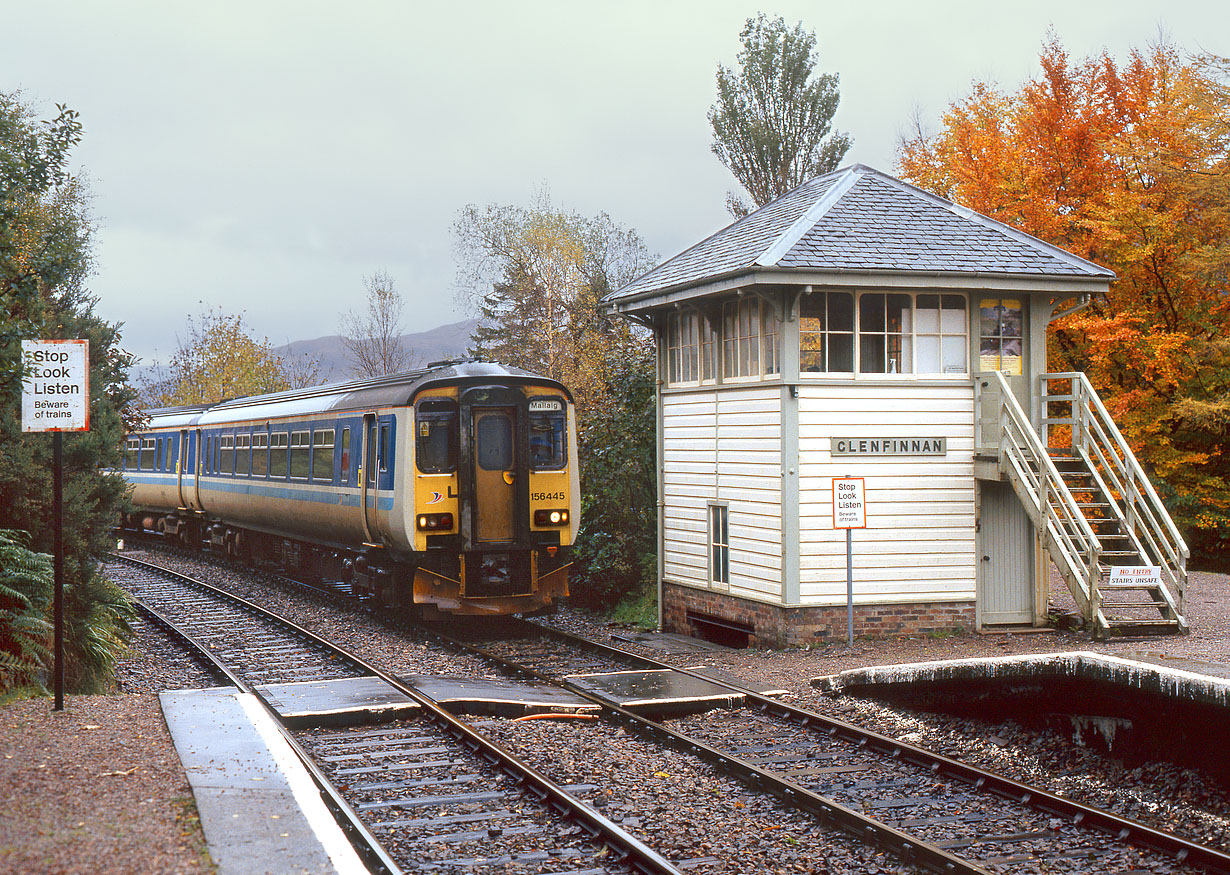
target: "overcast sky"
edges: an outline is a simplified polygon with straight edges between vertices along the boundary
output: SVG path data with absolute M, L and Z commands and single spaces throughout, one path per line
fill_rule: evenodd
M 419 331 L 471 316 L 456 304 L 451 225 L 466 204 L 527 204 L 544 184 L 557 205 L 591 216 L 602 211 L 641 234 L 651 251 L 667 258 L 728 223 L 723 197 L 736 184 L 708 150 L 716 64 L 734 65 L 743 21 L 761 10 L 817 31 L 821 70 L 840 74 L 841 105 L 834 123 L 855 138 L 847 159 L 893 173 L 896 143 L 916 106 L 931 124 L 977 78 L 1013 87 L 1037 72 L 1037 56 L 1051 27 L 1076 59 L 1105 49 L 1119 57 L 1165 33 L 1182 49 L 1230 54 L 1230 4 L 1223 0 L 966 2 L 683 2 L 484 2 L 213 0 L 202 3 L 124 0 L 0 0 L 0 91 L 19 89 L 48 116 L 63 102 L 80 111 L 86 136 L 73 157 L 92 182 L 99 225 L 95 290 L 103 317 L 125 323 L 124 345 L 147 361 L 166 360 L 201 301 L 244 315 L 257 332 L 277 344 L 336 333 L 341 312 L 363 306 L 363 277 L 379 270 L 390 272 L 408 301 L 406 330 Z

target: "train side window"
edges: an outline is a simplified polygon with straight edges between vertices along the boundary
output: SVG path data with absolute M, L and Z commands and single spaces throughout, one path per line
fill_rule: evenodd
M 280 478 L 286 478 L 288 471 L 288 450 L 289 436 L 287 432 L 278 432 L 270 435 L 270 476 Z
M 263 477 L 267 475 L 269 470 L 269 434 L 265 432 L 257 432 L 252 435 L 252 453 L 251 472 L 253 477 Z
M 127 438 L 125 442 L 124 467 L 127 470 L 136 470 L 138 465 L 140 442 L 140 438 Z
M 566 415 L 563 401 L 558 399 L 532 399 L 530 403 L 529 422 L 529 442 L 531 465 L 534 470 L 558 470 L 566 465 Z
M 251 448 L 251 434 L 236 435 L 236 463 L 235 474 L 246 476 L 250 473 Z
M 235 435 L 223 435 L 220 439 L 220 454 L 221 458 L 220 473 L 229 474 L 233 474 L 235 470 Z
M 351 430 L 348 426 L 342 429 L 341 448 L 340 477 L 340 482 L 344 485 L 349 484 L 350 480 L 350 440 Z
M 290 434 L 289 460 L 289 471 L 291 479 L 307 479 L 310 472 L 310 431 L 297 431 Z
M 313 443 L 311 469 L 311 478 L 315 481 L 331 482 L 333 478 L 334 444 L 335 429 L 320 429 L 313 432 Z
M 366 450 L 363 463 L 365 472 L 363 476 L 368 486 L 374 485 L 375 480 L 375 439 L 376 427 L 373 423 L 369 423 L 365 426 L 366 434 Z
M 392 438 L 392 429 L 391 424 L 383 423 L 380 426 L 380 436 L 379 471 L 382 473 L 389 471 L 392 465 L 392 456 L 393 450 L 391 436 Z
M 456 470 L 457 444 L 457 410 L 455 402 L 447 399 L 429 399 L 420 402 L 416 410 L 416 457 L 418 470 L 423 473 L 447 473 Z
M 139 466 L 141 470 L 154 470 L 156 459 L 156 441 L 152 438 L 142 438 L 139 461 Z

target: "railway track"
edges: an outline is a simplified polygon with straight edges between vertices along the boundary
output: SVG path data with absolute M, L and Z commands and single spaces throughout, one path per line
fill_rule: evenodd
M 598 875 L 602 873 L 679 873 L 673 865 L 573 796 L 415 691 L 353 655 L 249 602 L 182 575 L 118 555 L 107 563 L 106 574 L 133 596 L 144 613 L 198 651 L 241 690 L 258 694 L 266 684 L 379 678 L 419 703 L 418 715 L 373 728 L 285 731 L 349 836 L 374 872 L 535 871 Z
M 744 706 L 665 721 L 602 702 L 607 717 L 648 740 L 704 760 L 756 790 L 892 853 L 920 870 L 944 872 L 1230 872 L 1230 856 L 1211 848 L 1001 777 L 876 733 L 731 686 L 744 697 Z M 674 669 L 663 663 L 531 623 L 504 621 L 497 638 L 475 643 L 433 634 L 453 648 L 463 649 L 511 674 L 546 679 L 591 698 L 590 691 L 576 676 L 603 672 Z
M 589 693 L 578 677 L 598 671 L 671 669 L 722 685 L 744 695 L 745 705 L 735 710 L 719 709 L 672 720 L 654 721 L 631 711 L 615 709 L 618 719 L 638 732 L 702 757 L 757 787 L 791 801 L 827 821 L 935 871 L 1122 872 L 1135 873 L 1230 872 L 1230 855 L 1200 844 L 829 717 L 762 696 L 740 686 L 533 623 L 522 623 L 518 634 L 506 635 L 484 646 L 453 640 L 454 646 L 469 647 L 512 672 L 554 681 L 582 695 Z

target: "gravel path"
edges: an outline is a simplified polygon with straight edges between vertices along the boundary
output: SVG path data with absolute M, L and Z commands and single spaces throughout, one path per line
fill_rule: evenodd
M 152 693 L 162 689 L 213 686 L 212 678 L 155 629 L 139 624 L 133 654 L 120 665 L 117 697 L 70 697 L 66 714 L 52 715 L 49 700 L 18 702 L 0 708 L 0 798 L 5 800 L 0 826 L 0 873 L 192 873 L 213 871 L 192 813 L 191 796 Z M 1028 731 L 1020 727 L 895 710 L 864 701 L 819 696 L 810 686 L 811 678 L 861 666 L 951 658 L 1082 649 L 1124 655 L 1140 651 L 1230 662 L 1230 587 L 1226 574 L 1194 573 L 1188 598 L 1195 632 L 1189 637 L 1093 644 L 1085 634 L 1064 632 L 882 639 L 793 651 L 736 651 L 668 656 L 654 649 L 646 653 L 687 665 L 707 663 L 747 680 L 785 688 L 799 703 L 1033 782 L 1060 773 L 1061 792 L 1230 849 L 1230 794 L 1195 773 L 1159 763 L 1129 770 L 1093 751 L 1074 748 L 1060 735 Z M 620 790 L 604 803 L 609 816 L 676 858 L 701 858 L 696 872 L 903 872 L 896 862 L 745 791 L 691 758 L 662 752 L 602 723 L 569 728 L 575 743 L 565 756 L 543 757 L 542 737 L 559 730 L 553 721 L 496 722 L 495 733 L 558 781 L 610 780 Z M 469 664 L 412 641 L 369 616 L 343 616 L 311 599 L 252 581 L 248 575 L 211 569 L 209 577 L 353 648 L 397 673 L 459 673 Z M 550 622 L 606 640 L 621 630 L 566 608 Z M 200 566 L 183 560 L 183 570 L 200 575 Z
M 188 783 L 167 731 L 156 695 L 69 697 L 64 711 L 52 712 L 50 699 L 17 701 L 0 709 L 0 873 L 19 875 L 139 875 L 143 873 L 209 873 L 215 871 L 207 853 Z

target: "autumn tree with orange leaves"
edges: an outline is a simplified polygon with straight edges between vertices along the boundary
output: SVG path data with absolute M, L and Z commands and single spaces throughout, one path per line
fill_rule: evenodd
M 1012 93 L 982 82 L 943 115 L 941 131 L 929 137 L 919 127 L 899 145 L 898 170 L 907 180 L 1115 270 L 1118 279 L 1086 309 L 1053 325 L 1050 340 L 1050 369 L 1086 371 L 1162 494 L 1197 556 L 1227 558 L 1230 549 L 1230 225 L 1230 60 L 1210 55 L 1187 60 L 1170 44 L 1134 52 L 1121 64 L 1106 54 L 1072 61 L 1058 40 L 1052 36 L 1040 56 L 1041 74 Z

